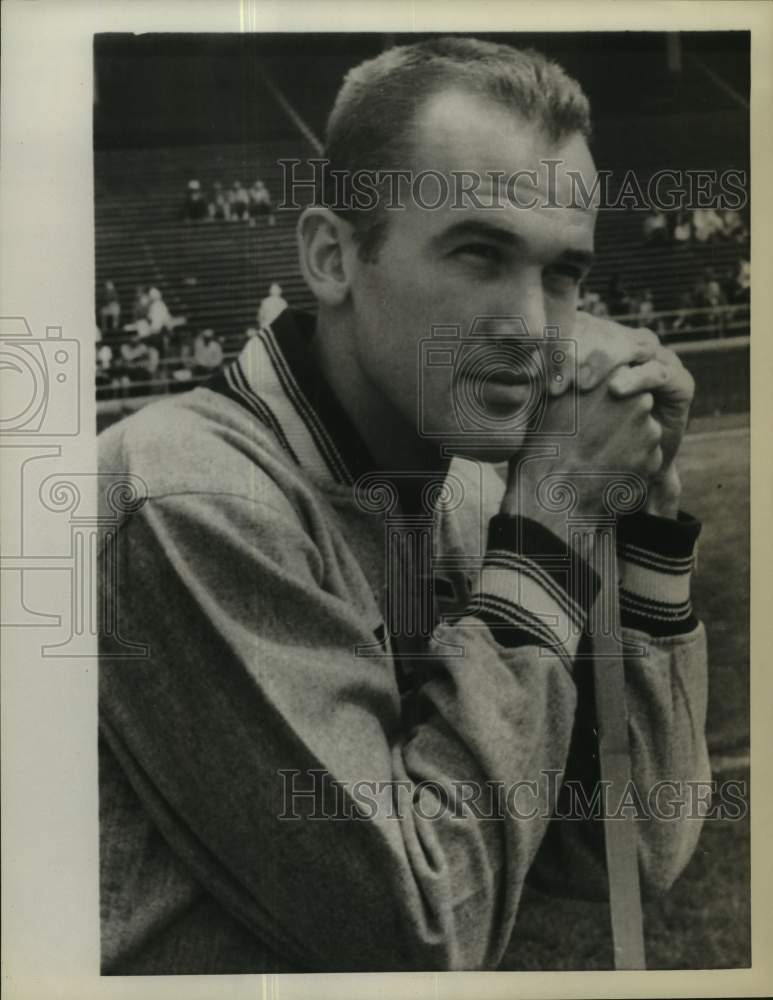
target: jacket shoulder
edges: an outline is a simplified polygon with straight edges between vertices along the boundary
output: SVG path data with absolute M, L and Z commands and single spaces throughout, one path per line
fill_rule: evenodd
M 103 481 L 125 478 L 148 499 L 187 493 L 227 493 L 253 500 L 275 502 L 283 493 L 280 483 L 289 483 L 298 476 L 297 466 L 268 429 L 237 404 L 206 388 L 198 388 L 188 393 L 151 403 L 105 430 L 98 438 L 99 472 Z

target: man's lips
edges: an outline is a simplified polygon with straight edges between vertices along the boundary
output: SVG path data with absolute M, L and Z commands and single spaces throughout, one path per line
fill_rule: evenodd
M 459 378 L 476 387 L 481 388 L 487 386 L 508 388 L 532 384 L 534 380 L 534 375 L 527 372 L 508 369 L 497 369 L 493 371 L 472 371 L 464 373 L 460 373 Z
M 460 395 L 460 400 L 465 400 L 468 409 L 474 414 L 475 412 L 495 414 L 502 416 L 520 411 L 532 396 L 530 389 L 534 381 L 524 372 L 498 371 L 479 375 L 472 373 L 464 377 L 457 384 L 457 391 Z
M 484 377 L 482 381 L 508 386 L 528 384 L 533 380 L 528 373 L 521 371 L 513 370 L 499 369 Z

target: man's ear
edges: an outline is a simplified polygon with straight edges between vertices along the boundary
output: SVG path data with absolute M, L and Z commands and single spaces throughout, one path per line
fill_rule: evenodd
M 297 228 L 297 234 L 300 264 L 305 280 L 320 303 L 329 306 L 341 305 L 349 295 L 351 277 L 348 262 L 351 258 L 352 226 L 341 217 L 327 208 L 311 206 L 305 209 L 300 217 Z

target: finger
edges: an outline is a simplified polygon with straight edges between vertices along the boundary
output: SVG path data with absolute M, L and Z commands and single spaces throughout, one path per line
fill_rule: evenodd
M 659 472 L 663 463 L 663 453 L 661 448 L 658 444 L 652 450 L 648 456 L 644 466 L 644 470 L 647 475 L 651 476 Z
M 655 332 L 648 328 L 638 328 L 635 332 L 635 336 L 637 340 L 651 346 L 653 349 L 658 350 L 661 346 L 661 342 L 660 338 Z
M 612 375 L 608 384 L 608 388 L 611 394 L 619 398 L 630 396 L 642 392 L 660 390 L 668 380 L 669 372 L 666 366 L 659 360 L 653 359 L 642 364 L 634 366 L 624 365 L 617 369 Z
M 645 424 L 643 435 L 643 439 L 647 448 L 653 448 L 662 442 L 663 434 L 663 428 L 659 421 L 650 415 Z
M 652 413 L 655 404 L 655 400 L 652 393 L 644 391 L 632 397 L 628 397 L 629 401 L 627 405 L 633 407 L 635 413 L 639 416 L 645 418 Z
M 641 365 L 655 358 L 658 344 L 645 337 L 639 338 L 620 338 L 606 348 L 593 348 L 582 361 L 578 374 L 578 384 L 581 391 L 585 392 L 594 389 L 615 369 L 622 365 Z
M 664 365 L 668 373 L 667 378 L 659 394 L 663 398 L 667 398 L 675 401 L 690 402 L 694 396 L 695 386 L 694 378 L 688 369 L 683 364 L 680 357 L 672 350 L 661 347 L 656 356 Z
M 650 416 L 648 416 L 636 436 L 631 442 L 632 462 L 633 469 L 649 476 L 659 471 L 664 461 L 664 454 L 662 444 L 663 431 L 659 422 Z
M 672 349 L 661 345 L 657 348 L 655 356 L 669 366 L 682 367 L 682 362 L 680 356 Z

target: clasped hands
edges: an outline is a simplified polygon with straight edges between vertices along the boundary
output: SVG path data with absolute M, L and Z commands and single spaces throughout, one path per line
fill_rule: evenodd
M 570 370 L 567 364 L 552 367 L 547 407 L 539 431 L 540 442 L 549 442 L 554 431 L 558 454 L 552 458 L 524 461 L 517 454 L 511 461 L 502 511 L 509 513 L 521 513 L 547 523 L 550 519 L 537 502 L 536 489 L 540 478 L 557 471 L 568 476 L 584 470 L 602 474 L 579 496 L 583 514 L 601 513 L 604 474 L 636 473 L 647 483 L 646 511 L 664 517 L 676 518 L 682 491 L 675 461 L 687 423 L 695 382 L 674 351 L 662 346 L 657 336 L 649 330 L 631 328 L 578 311 L 573 337 L 577 345 L 576 369 Z M 564 437 L 572 425 L 577 431 Z

